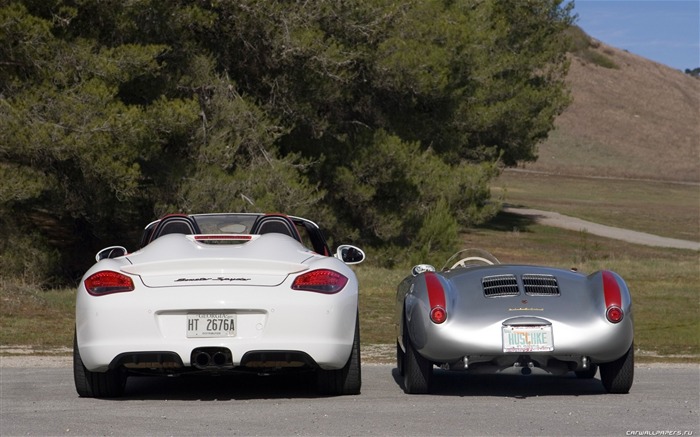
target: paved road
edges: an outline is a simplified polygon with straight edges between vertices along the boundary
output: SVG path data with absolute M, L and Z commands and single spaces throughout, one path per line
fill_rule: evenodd
M 223 377 L 130 378 L 125 398 L 117 400 L 82 399 L 75 394 L 70 368 L 0 368 L 0 435 L 130 435 L 386 435 L 391 436 L 430 435 L 691 435 L 700 436 L 700 375 L 698 366 L 641 366 L 636 368 L 635 383 L 629 395 L 609 395 L 604 393 L 599 380 L 579 380 L 574 377 L 554 377 L 547 375 L 514 375 L 474 376 L 437 371 L 435 394 L 419 396 L 404 395 L 397 380 L 396 369 L 389 365 L 363 365 L 363 394 L 356 396 L 322 398 L 310 390 L 308 378 L 240 376 Z
M 662 237 L 656 235 L 608 226 L 599 224 L 554 212 L 526 208 L 508 207 L 503 207 L 504 212 L 526 216 L 531 218 L 544 225 L 578 231 L 585 231 L 591 234 L 613 239 L 616 239 L 642 245 L 696 250 L 700 250 L 700 242 Z

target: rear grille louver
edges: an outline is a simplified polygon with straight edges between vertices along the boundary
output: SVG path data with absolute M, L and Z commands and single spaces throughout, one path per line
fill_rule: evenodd
M 485 297 L 499 297 L 516 296 L 520 294 L 520 289 L 516 275 L 512 274 L 487 276 L 482 278 L 482 284 L 483 292 Z M 544 274 L 523 274 L 521 278 L 524 291 L 526 295 L 533 296 L 560 296 L 560 291 L 556 277 L 552 275 Z
M 532 296 L 559 296 L 560 292 L 557 280 L 553 275 L 531 274 L 524 274 L 522 277 L 524 289 L 526 294 Z
M 482 282 L 483 292 L 486 297 L 493 297 L 514 296 L 519 294 L 519 289 L 515 275 L 509 274 L 504 275 L 498 275 L 483 277 Z

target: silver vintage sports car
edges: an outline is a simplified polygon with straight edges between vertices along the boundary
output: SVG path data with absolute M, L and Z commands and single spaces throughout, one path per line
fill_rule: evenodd
M 535 367 L 557 376 L 573 371 L 579 378 L 593 378 L 600 368 L 600 380 L 608 393 L 627 393 L 632 386 L 634 366 L 633 345 L 633 324 L 631 298 L 625 281 L 616 273 L 604 270 L 587 275 L 576 271 L 540 266 L 502 264 L 492 255 L 481 250 L 469 249 L 453 255 L 440 272 L 430 265 L 417 265 L 412 270 L 412 274 L 401 282 L 397 289 L 395 319 L 397 339 L 397 363 L 399 372 L 404 378 L 404 392 L 413 394 L 430 392 L 434 364 L 444 369 L 475 373 L 495 373 L 515 368 L 527 376 Z

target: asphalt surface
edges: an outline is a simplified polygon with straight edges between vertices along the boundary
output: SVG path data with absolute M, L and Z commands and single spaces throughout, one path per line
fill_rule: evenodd
M 129 378 L 125 397 L 118 399 L 99 399 L 79 398 L 74 389 L 71 367 L 0 367 L 0 436 L 36 435 L 127 435 L 131 436 L 190 435 L 329 435 L 336 436 L 519 435 L 615 435 L 700 435 L 700 367 L 696 365 L 650 365 L 636 367 L 634 386 L 628 395 L 606 395 L 598 378 L 587 380 L 546 375 L 502 375 L 477 376 L 437 371 L 435 390 L 431 395 L 404 395 L 395 367 L 388 365 L 363 365 L 363 387 L 360 396 L 318 397 L 307 377 L 243 376 L 157 378 Z
M 504 211 L 510 213 L 529 217 L 541 224 L 548 226 L 557 227 L 577 231 L 584 231 L 597 236 L 625 241 L 632 243 L 658 247 L 663 247 L 696 250 L 700 250 L 700 242 L 662 237 L 656 235 L 619 228 L 603 225 L 554 212 L 526 208 L 508 207 L 503 207 Z

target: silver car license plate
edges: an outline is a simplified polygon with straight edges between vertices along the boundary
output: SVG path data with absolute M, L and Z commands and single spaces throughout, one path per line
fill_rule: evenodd
M 552 336 L 552 329 L 551 325 L 536 326 L 503 326 L 502 330 L 503 336 L 503 352 L 545 352 L 554 350 Z
M 201 338 L 236 337 L 236 315 L 229 313 L 193 313 L 187 315 L 187 337 L 190 338 L 196 337 Z

